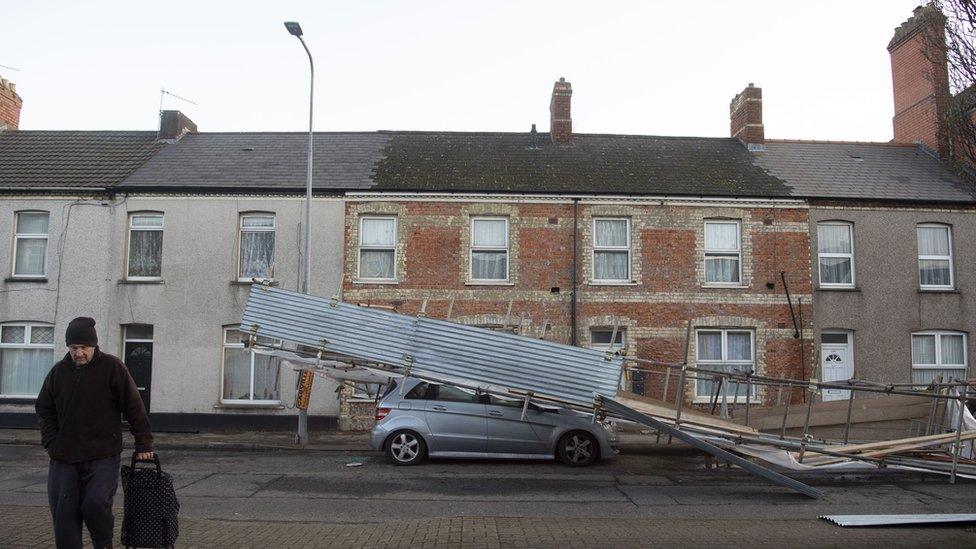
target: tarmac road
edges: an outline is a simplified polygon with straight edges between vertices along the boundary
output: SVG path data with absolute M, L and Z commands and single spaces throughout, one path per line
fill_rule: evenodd
M 880 474 L 863 477 L 802 477 L 827 492 L 825 499 L 813 500 L 754 478 L 741 470 L 710 466 L 704 457 L 681 449 L 665 449 L 619 456 L 590 468 L 576 469 L 545 462 L 435 461 L 416 467 L 394 467 L 378 454 L 356 452 L 167 450 L 161 453 L 164 469 L 173 475 L 182 507 L 184 544 L 203 546 L 432 546 L 671 545 L 861 545 L 924 546 L 944 544 L 976 547 L 975 526 L 845 529 L 817 519 L 820 514 L 906 513 L 955 513 L 976 511 L 976 482 L 949 485 L 944 477 Z M 50 546 L 45 484 L 47 457 L 38 446 L 0 444 L 0 541 L 0 547 Z

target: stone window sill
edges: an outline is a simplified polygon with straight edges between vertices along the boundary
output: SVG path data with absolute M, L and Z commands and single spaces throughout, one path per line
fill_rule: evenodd
M 919 289 L 918 292 L 920 294 L 961 294 L 961 291 L 957 289 Z
M 257 281 L 253 280 L 234 280 L 230 281 L 230 286 L 251 286 L 255 284 L 263 284 L 267 283 L 267 285 L 274 287 L 280 286 L 278 280 L 271 279 L 269 280 L 261 280 Z
M 819 286 L 815 289 L 819 292 L 850 292 L 861 293 L 861 287 L 844 287 L 840 286 L 836 287 L 824 286 Z
M 5 405 L 9 404 L 16 405 L 32 405 L 36 403 L 36 398 L 30 397 L 0 397 L 0 405 Z
M 162 279 L 120 279 L 118 282 L 119 285 L 160 285 L 165 284 L 165 281 Z
M 700 285 L 702 289 L 748 289 L 749 287 L 748 285 L 736 284 L 717 284 L 708 283 Z
M 48 283 L 48 277 L 32 277 L 12 276 L 4 279 L 5 282 L 10 283 Z
M 508 281 L 499 281 L 495 282 L 491 281 L 468 281 L 464 284 L 467 286 L 515 286 L 514 282 Z
M 588 281 L 587 284 L 589 286 L 608 286 L 612 287 L 617 286 L 621 286 L 625 287 L 630 286 L 638 286 L 639 282 L 633 281 L 623 281 L 619 282 L 607 281 Z
M 285 407 L 279 402 L 255 402 L 251 403 L 245 402 L 223 402 L 213 406 L 214 409 L 284 409 Z
M 352 280 L 352 284 L 361 285 L 399 285 L 400 281 L 398 280 L 378 280 L 358 279 Z

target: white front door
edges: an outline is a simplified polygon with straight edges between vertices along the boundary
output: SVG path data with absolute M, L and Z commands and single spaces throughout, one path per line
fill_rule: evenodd
M 834 381 L 841 382 L 853 378 L 853 363 L 851 354 L 849 333 L 823 333 L 822 337 L 821 350 L 821 363 L 823 382 L 830 382 Z M 850 398 L 850 391 L 839 389 L 825 389 L 822 396 L 824 401 L 843 400 Z

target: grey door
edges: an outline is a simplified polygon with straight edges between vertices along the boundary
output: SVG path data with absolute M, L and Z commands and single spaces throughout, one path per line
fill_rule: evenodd
M 480 396 L 471 391 L 448 385 L 432 385 L 432 389 L 428 394 L 428 399 L 425 410 L 425 416 L 432 435 L 431 452 L 465 452 L 484 453 L 486 449 L 486 407 Z
M 532 406 L 526 411 L 526 420 L 521 419 L 523 402 L 514 400 L 504 399 L 491 395 L 487 409 L 488 452 L 507 454 L 548 454 L 547 444 L 548 434 L 553 428 L 551 417 Z

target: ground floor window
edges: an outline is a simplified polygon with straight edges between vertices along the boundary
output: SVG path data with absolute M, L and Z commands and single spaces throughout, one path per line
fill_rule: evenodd
M 279 367 L 277 358 L 258 354 L 246 349 L 243 342 L 247 335 L 235 328 L 225 328 L 223 344 L 223 379 L 221 401 L 232 403 L 279 403 Z M 275 343 L 271 338 L 257 337 L 258 343 L 269 345 Z
M 697 353 L 697 364 L 699 368 L 723 372 L 751 373 L 755 371 L 754 333 L 750 330 L 714 329 L 704 329 L 696 331 Z M 695 385 L 696 399 L 702 400 L 712 398 L 718 389 L 715 382 L 707 374 L 699 373 Z M 748 388 L 746 384 L 741 382 L 738 387 L 726 380 L 722 383 L 719 400 L 724 396 L 730 401 L 745 401 Z M 755 397 L 757 388 L 753 385 L 749 397 Z
M 615 337 L 612 328 L 593 328 L 590 333 L 591 337 L 591 348 L 603 351 L 611 351 L 615 353 L 626 354 L 626 350 L 627 338 L 625 329 L 618 328 Z M 645 377 L 643 372 L 634 370 L 631 374 L 631 391 L 636 394 L 645 395 Z
M 928 331 L 912 334 L 912 383 L 923 384 L 931 383 L 941 376 L 943 382 L 948 382 L 954 379 L 964 380 L 967 376 L 966 335 L 958 332 Z
M 54 363 L 54 328 L 50 325 L 38 323 L 5 323 L 0 326 L 0 397 L 22 397 L 33 398 L 38 395 L 44 379 Z

